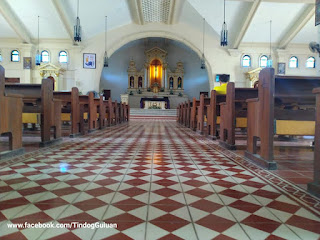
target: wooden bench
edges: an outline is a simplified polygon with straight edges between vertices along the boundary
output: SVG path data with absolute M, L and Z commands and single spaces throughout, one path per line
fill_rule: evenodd
M 220 103 L 226 101 L 226 95 L 218 95 L 215 90 L 212 90 L 210 96 L 210 104 L 206 106 L 207 110 L 207 131 L 206 129 L 207 134 L 210 138 L 215 139 L 218 137 L 218 133 L 217 129 L 219 124 L 220 124 Z
M 81 129 L 81 127 L 84 127 L 84 123 L 81 123 L 81 121 L 84 121 L 83 116 L 80 115 L 80 108 L 79 91 L 77 87 L 73 87 L 71 92 L 69 91 L 55 91 L 53 94 L 55 99 L 60 99 L 62 104 L 62 109 L 61 120 L 64 121 L 70 121 L 71 123 L 70 137 L 74 137 L 79 135 L 84 132 L 84 129 Z
M 197 130 L 200 134 L 204 134 L 204 125 L 205 121 L 207 118 L 207 106 L 210 105 L 210 98 L 204 96 L 204 94 L 201 94 L 200 97 L 199 105 L 197 109 Z
M 23 109 L 23 113 L 37 113 L 41 114 L 41 140 L 40 147 L 46 146 L 53 143 L 61 140 L 61 101 L 53 98 L 53 87 L 51 79 L 43 79 L 41 84 L 5 84 L 5 91 L 9 94 L 17 94 L 22 96 L 24 104 Z M 51 140 L 51 131 L 52 127 L 54 131 L 53 138 Z
M 314 152 L 314 173 L 313 182 L 308 184 L 308 191 L 317 196 L 320 197 L 320 88 L 315 88 L 313 91 L 314 94 L 316 94 L 316 122 L 315 131 Z
M 234 82 L 229 82 L 227 86 L 226 102 L 220 103 L 220 139 L 219 143 L 223 146 L 228 149 L 234 150 L 236 149 L 235 142 L 235 137 L 236 133 L 235 129 L 238 128 L 247 129 L 247 104 L 245 100 L 258 97 L 258 89 L 252 88 L 235 88 Z
M 24 153 L 24 148 L 22 148 L 22 110 L 23 106 L 22 95 L 17 95 L 6 93 L 5 84 L 5 70 L 0 64 L 0 135 L 9 135 L 9 151 L 0 152 L 0 159 L 1 159 Z
M 313 89 L 320 86 L 320 77 L 274 76 L 274 69 L 266 68 L 261 71 L 259 77 L 258 98 L 247 100 L 248 104 L 248 112 L 247 149 L 245 156 L 269 169 L 276 169 L 277 167 L 274 157 L 273 150 L 273 141 L 274 135 L 284 135 L 295 136 L 314 135 L 315 131 L 315 106 L 316 102 L 315 95 L 311 93 Z M 257 154 L 257 144 L 258 138 L 260 141 L 260 154 Z

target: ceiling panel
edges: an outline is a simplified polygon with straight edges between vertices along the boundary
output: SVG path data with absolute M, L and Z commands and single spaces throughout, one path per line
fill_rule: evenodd
M 79 9 L 79 15 L 81 22 L 83 39 L 87 39 L 92 37 L 100 33 L 104 32 L 105 26 L 105 16 L 108 16 L 108 31 L 121 26 L 126 25 L 132 22 L 127 2 L 126 0 L 116 0 L 118 1 L 110 0 L 94 0 L 88 1 L 80 0 Z M 76 12 L 77 0 L 64 0 L 67 8 L 70 12 L 69 17 L 71 24 L 74 25 L 76 16 Z
M 272 42 L 278 42 L 286 31 L 290 28 L 291 25 L 302 12 L 307 4 L 291 3 L 290 4 L 286 3 L 262 2 L 259 7 L 245 35 L 242 42 L 269 42 L 270 36 L 270 19 L 272 22 Z
M 14 38 L 18 37 L 16 33 L 13 31 L 11 27 L 3 17 L 0 13 L 0 38 Z
M 40 16 L 40 38 L 61 38 L 63 39 L 68 38 L 67 32 L 66 32 L 62 23 L 57 13 L 56 12 L 51 0 L 9 0 L 8 3 L 23 23 L 33 38 L 37 38 L 38 33 L 37 22 L 37 16 Z
M 313 41 L 319 42 L 319 35 L 318 31 L 319 28 L 315 26 L 315 17 L 313 16 L 305 26 L 297 35 L 292 41 L 292 43 L 309 43 Z

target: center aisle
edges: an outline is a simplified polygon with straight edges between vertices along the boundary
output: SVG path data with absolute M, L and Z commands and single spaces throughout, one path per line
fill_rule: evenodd
M 284 180 L 252 165 L 233 153 L 222 149 L 210 141 L 181 126 L 174 121 L 164 120 L 133 120 L 129 123 L 93 133 L 81 138 L 71 139 L 59 145 L 26 156 L 23 162 L 0 169 L 0 238 L 7 239 L 77 239 L 135 239 L 139 240 L 166 239 L 188 239 L 192 240 L 201 239 L 318 239 L 320 235 L 319 200 L 310 196 Z M 64 223 L 79 222 L 93 223 L 97 222 L 116 223 L 118 228 L 103 228 L 95 229 L 74 227 L 70 229 L 9 229 L 7 223 L 32 223 L 43 222 Z

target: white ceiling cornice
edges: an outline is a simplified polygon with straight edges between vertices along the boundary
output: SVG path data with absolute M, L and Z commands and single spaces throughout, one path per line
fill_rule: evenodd
M 141 5 L 141 0 L 127 0 L 127 2 L 131 16 L 133 22 L 139 25 L 144 25 L 144 20 Z

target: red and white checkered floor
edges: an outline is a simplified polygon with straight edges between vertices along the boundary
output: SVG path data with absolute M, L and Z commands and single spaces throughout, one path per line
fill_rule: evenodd
M 282 179 L 247 162 L 235 153 L 222 149 L 212 142 L 179 125 L 175 121 L 159 120 L 136 120 L 129 123 L 93 133 L 81 138 L 66 140 L 60 145 L 40 150 L 20 158 L 18 163 L 0 168 L 0 239 L 135 239 L 139 240 L 168 239 L 255 239 L 320 239 L 320 201 L 298 188 Z M 117 224 L 117 228 L 100 228 L 96 229 L 80 228 L 25 228 L 8 228 L 8 223 L 26 223 L 37 223 L 104 222 Z

